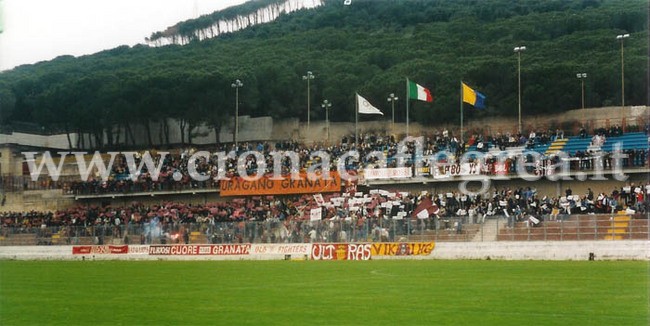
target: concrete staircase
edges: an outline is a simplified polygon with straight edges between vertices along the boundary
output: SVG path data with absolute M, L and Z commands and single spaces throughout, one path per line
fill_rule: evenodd
M 205 244 L 209 243 L 209 242 L 206 235 L 204 233 L 196 231 L 190 233 L 190 243 L 195 244 Z
M 16 234 L 10 235 L 5 237 L 5 236 L 0 237 L 0 245 L 13 246 L 33 246 L 38 244 L 38 239 L 36 233 L 27 233 L 23 234 Z
M 627 236 L 629 229 L 631 218 L 625 215 L 619 214 L 618 216 L 614 216 L 612 226 L 607 230 L 607 234 L 604 239 L 607 240 L 621 240 L 628 237 Z
M 553 142 L 547 149 L 544 155 L 548 155 L 557 153 L 563 149 L 565 145 L 568 141 L 568 137 L 563 139 L 558 139 Z
M 472 240 L 473 242 L 477 242 L 496 241 L 498 233 L 498 228 L 502 226 L 505 222 L 499 218 L 491 218 L 486 220 L 482 225 L 480 230 L 476 233 Z

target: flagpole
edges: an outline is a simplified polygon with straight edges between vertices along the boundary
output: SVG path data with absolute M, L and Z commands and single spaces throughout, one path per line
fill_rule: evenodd
M 460 86 L 460 142 L 462 145 L 463 141 L 463 96 L 463 84 L 461 79 Z
M 409 80 L 407 76 L 406 81 L 406 94 L 405 98 L 406 102 L 406 137 L 410 136 L 409 135 L 409 101 L 410 103 L 409 96 Z
M 358 108 L 359 97 L 358 93 L 355 93 L 355 145 L 358 149 L 358 114 L 359 106 Z

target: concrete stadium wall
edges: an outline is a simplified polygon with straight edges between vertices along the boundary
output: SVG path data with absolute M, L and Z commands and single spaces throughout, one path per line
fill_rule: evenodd
M 587 260 L 590 253 L 594 253 L 596 260 L 650 260 L 650 241 L 579 241 L 513 242 L 504 241 L 502 242 L 470 242 L 466 243 L 450 242 L 444 242 L 436 243 L 436 247 L 430 257 L 434 259 L 484 259 L 513 260 Z
M 0 135 L 2 137 L 0 144 L 13 144 L 34 147 L 58 149 L 68 149 L 69 146 L 66 134 L 48 135 L 42 135 L 14 132 L 13 133 Z M 77 141 L 77 133 L 70 133 L 70 140 L 74 146 Z
M 582 125 L 590 129 L 618 124 L 627 126 L 638 125 L 642 130 L 650 115 L 650 106 L 628 106 L 624 108 L 618 107 L 606 107 L 571 110 L 560 114 L 531 116 L 523 115 L 522 122 L 525 130 L 557 127 L 569 123 L 574 132 Z M 298 118 L 292 118 L 281 120 L 274 120 L 270 117 L 261 117 L 239 116 L 239 141 L 272 141 L 292 139 L 300 139 L 304 141 L 322 142 L 326 140 L 327 129 L 324 119 L 312 120 L 308 129 L 306 123 L 300 122 Z M 0 144 L 13 144 L 36 147 L 60 149 L 68 149 L 67 138 L 65 134 L 47 136 L 19 133 L 14 133 L 9 135 L 1 135 Z M 498 116 L 466 121 L 466 131 L 479 130 L 485 133 L 516 132 L 517 118 Z M 390 114 L 383 117 L 373 117 L 371 121 L 359 121 L 359 133 L 367 133 L 401 135 L 405 133 L 405 123 L 397 122 L 391 131 Z M 353 122 L 331 122 L 330 127 L 330 142 L 337 142 L 344 136 L 354 135 L 355 126 Z M 459 127 L 457 123 L 426 125 L 413 122 L 409 126 L 411 135 L 418 135 L 444 129 L 457 131 Z M 213 128 L 203 125 L 192 130 L 194 145 L 214 144 L 216 139 Z M 219 136 L 220 142 L 233 142 L 233 117 L 223 123 Z M 132 130 L 138 146 L 148 147 L 146 128 L 134 123 Z M 179 122 L 173 119 L 168 119 L 170 143 L 177 144 L 181 142 Z M 162 124 L 158 122 L 149 125 L 154 146 L 162 145 Z M 126 138 L 125 130 L 116 127 L 114 131 L 122 144 Z M 72 145 L 77 145 L 78 134 L 70 133 Z M 93 140 L 86 136 L 85 143 L 87 147 Z M 389 113 L 390 109 L 384 109 L 384 112 Z M 185 141 L 189 139 L 186 134 Z M 185 133 L 190 133 L 186 128 Z
M 50 190 L 32 190 L 20 192 L 6 192 L 6 202 L 4 206 L 0 206 L 0 212 L 15 211 L 50 211 L 66 209 L 77 204 L 74 199 L 70 197 L 66 197 L 62 195 L 62 190 L 58 189 L 54 189 Z
M 444 242 L 436 243 L 433 252 L 427 256 L 377 256 L 372 259 L 484 259 L 511 260 L 588 260 L 590 252 L 594 254 L 596 260 L 650 260 L 650 241 L 575 241 L 553 242 Z M 215 256 L 184 256 L 164 255 L 152 256 L 145 254 L 98 254 L 72 255 L 72 246 L 17 246 L 13 247 L 0 247 L 0 260 L 148 260 L 274 260 L 285 259 L 284 255 L 268 255 L 251 253 L 247 255 Z M 305 255 L 292 255 L 291 259 L 302 259 Z
M 123 254 L 119 255 L 93 254 L 72 254 L 72 246 L 8 246 L 6 247 L 0 247 L 0 260 L 94 260 L 244 260 L 260 260 L 261 255 L 231 256 L 150 256 L 146 254 Z M 269 260 L 275 257 L 264 257 Z M 276 259 L 283 259 L 283 256 Z

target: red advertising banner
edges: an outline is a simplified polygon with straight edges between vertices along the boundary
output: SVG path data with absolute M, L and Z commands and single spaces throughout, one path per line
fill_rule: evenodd
M 128 253 L 128 245 L 95 245 L 91 246 L 72 246 L 72 255 L 85 254 L 124 254 Z
M 495 165 L 495 171 L 494 171 L 496 175 L 501 176 L 508 175 L 509 167 L 509 162 L 496 162 Z
M 72 253 L 73 255 L 80 254 L 91 254 L 92 250 L 92 246 L 73 246 L 72 249 Z
M 404 243 L 373 243 L 371 246 L 371 251 L 373 256 L 401 256 L 424 255 L 430 255 L 436 245 L 432 242 L 414 242 L 408 243 Z
M 312 245 L 311 256 L 312 260 L 371 260 L 371 245 L 366 243 L 354 244 L 346 244 L 340 243 L 336 244 L 332 243 L 321 243 Z
M 110 255 L 111 254 L 127 254 L 128 252 L 128 246 L 126 245 L 118 245 L 120 246 L 109 245 L 108 247 Z
M 260 179 L 253 181 L 248 181 L 238 177 L 220 181 L 220 196 L 235 196 L 258 195 L 274 195 L 297 194 L 316 193 L 337 192 L 341 192 L 341 180 L 340 176 L 337 172 L 331 171 L 329 179 L 324 179 L 320 176 L 314 180 L 310 180 L 306 174 L 301 174 L 299 179 L 292 179 L 288 176 L 285 178 L 276 180 L 268 176 L 261 177 Z
M 186 256 L 199 255 L 249 255 L 251 246 L 250 244 L 224 244 L 220 245 L 153 245 L 149 247 L 149 255 L 182 255 Z

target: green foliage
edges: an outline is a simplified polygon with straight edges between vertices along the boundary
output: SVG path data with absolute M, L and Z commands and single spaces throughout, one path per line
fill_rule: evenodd
M 614 37 L 622 32 L 632 36 L 625 41 L 626 79 L 626 105 L 646 104 L 648 39 L 647 2 L 643 0 L 559 0 L 552 1 L 512 0 L 427 0 L 353 1 L 352 6 L 343 6 L 340 0 L 326 0 L 324 6 L 280 16 L 276 21 L 187 45 L 121 47 L 78 58 L 63 56 L 47 62 L 24 66 L 0 73 L 0 124 L 16 121 L 35 121 L 51 129 L 79 130 L 97 134 L 114 126 L 140 122 L 164 123 L 164 118 L 174 118 L 187 122 L 188 129 L 203 123 L 218 128 L 234 114 L 235 91 L 229 86 L 234 79 L 241 79 L 245 86 L 240 89 L 240 114 L 278 118 L 295 117 L 306 120 L 306 82 L 301 78 L 309 69 L 317 76 L 311 83 L 312 118 L 321 119 L 325 116 L 318 104 L 328 98 L 332 103 L 332 121 L 353 121 L 354 93 L 358 91 L 386 113 L 391 110 L 385 96 L 395 92 L 400 98 L 396 108 L 398 120 L 404 121 L 404 92 L 406 76 L 431 89 L 436 99 L 434 104 L 412 103 L 411 120 L 427 124 L 458 121 L 459 81 L 463 80 L 487 96 L 487 111 L 467 113 L 474 115 L 514 115 L 517 111 L 517 58 L 512 50 L 514 46 L 526 45 L 528 50 L 522 54 L 522 105 L 526 115 L 559 112 L 580 106 L 580 85 L 574 73 L 587 72 L 586 90 L 588 106 L 620 105 L 620 44 Z M 219 19 L 231 19 L 282 1 L 264 0 L 252 2 L 198 19 L 180 23 L 166 32 L 185 37 Z

